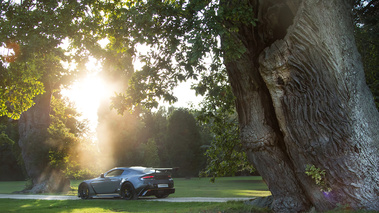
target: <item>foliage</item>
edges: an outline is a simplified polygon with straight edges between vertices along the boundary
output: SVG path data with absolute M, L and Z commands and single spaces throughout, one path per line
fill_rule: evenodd
M 146 144 L 141 144 L 140 147 L 140 153 L 142 161 L 141 162 L 142 164 L 147 166 L 150 167 L 159 167 L 160 165 L 160 159 L 158 153 L 158 149 L 154 139 L 152 138 L 150 138 Z
M 215 103 L 219 99 L 224 100 L 222 94 L 217 86 L 219 82 L 208 85 L 211 77 L 220 80 L 220 73 L 224 72 L 222 63 L 235 60 L 245 52 L 244 43 L 233 35 L 240 30 L 242 25 L 255 26 L 254 14 L 252 10 L 253 6 L 247 1 L 192 1 L 188 2 L 182 1 L 151 1 L 137 1 L 116 5 L 107 5 L 116 8 L 109 10 L 110 18 L 107 27 L 112 30 L 113 35 L 123 36 L 132 55 L 138 56 L 137 44 L 144 44 L 150 48 L 149 53 L 140 56 L 145 65 L 142 69 L 134 74 L 130 82 L 130 86 L 125 94 L 120 93 L 118 97 L 114 99 L 114 105 L 120 112 L 132 109 L 137 105 L 142 105 L 149 108 L 157 106 L 157 99 L 163 99 L 169 102 L 176 101 L 170 91 L 179 82 L 190 78 L 199 79 L 200 83 L 197 88 L 198 94 L 204 94 L 208 90 L 207 97 L 215 97 Z M 213 153 L 221 152 L 233 157 L 228 159 L 241 159 L 233 162 L 246 162 L 242 147 L 238 147 L 237 139 L 231 142 L 232 146 L 224 146 L 228 133 L 218 135 L 220 142 L 213 146 Z M 367 78 L 371 88 L 374 92 L 378 87 L 376 83 L 376 71 L 367 71 Z M 212 108 L 213 104 L 209 104 L 211 110 L 204 110 L 205 114 L 227 120 L 227 116 L 217 112 L 221 107 Z M 227 159 L 225 162 L 215 161 L 213 165 L 225 165 L 224 168 L 240 168 L 240 166 L 229 166 Z M 376 5 L 375 1 L 359 1 L 360 4 Z M 379 60 L 374 60 L 370 62 L 373 68 L 379 67 L 373 64 Z M 221 154 L 213 154 L 213 160 L 223 155 Z M 232 149 L 237 150 L 234 155 L 229 153 Z M 367 55 L 366 59 L 373 58 Z M 225 148 L 224 151 L 218 150 Z M 237 132 L 231 133 L 237 135 Z
M 231 1 L 222 4 L 218 1 L 163 1 L 150 0 L 152 1 L 118 2 L 100 4 L 98 8 L 106 14 L 108 18 L 104 26 L 108 36 L 123 48 L 127 49 L 126 53 L 134 57 L 139 57 L 144 64 L 143 68 L 133 74 L 125 93 L 118 93 L 117 97 L 113 98 L 113 106 L 120 113 L 126 110 L 135 110 L 142 106 L 148 108 L 158 107 L 158 99 L 162 99 L 171 103 L 176 100 L 171 91 L 181 81 L 192 78 L 201 80 L 196 90 L 200 94 L 209 94 L 209 100 L 214 102 L 203 108 L 202 119 L 211 120 L 215 142 L 209 147 L 208 152 L 209 161 L 212 165 L 207 170 L 208 175 L 213 172 L 215 176 L 233 174 L 243 168 L 251 170 L 238 139 L 238 130 L 234 108 L 234 98 L 227 84 L 227 79 L 223 65 L 223 60 L 229 61 L 240 57 L 246 50 L 240 40 L 234 37 L 233 33 L 237 32 L 242 24 L 255 25 L 255 21 L 251 5 L 246 1 Z M 138 52 L 139 45 L 145 45 L 148 49 L 146 54 Z M 219 111 L 212 114 L 215 106 Z M 222 46 L 219 40 L 223 37 Z M 224 127 L 228 131 L 223 131 Z
M 74 61 L 78 64 L 78 68 L 82 68 L 85 60 L 88 56 L 80 51 L 73 51 L 76 57 L 70 57 L 70 54 L 65 52 L 61 46 L 66 38 L 78 39 L 89 35 L 87 26 L 80 23 L 87 14 L 89 1 L 80 2 L 74 1 L 58 1 L 50 2 L 35 0 L 18 3 L 11 1 L 0 1 L 0 23 L 1 27 L 0 38 L 0 48 L 8 52 L 0 58 L 0 116 L 5 115 L 14 119 L 18 119 L 21 113 L 29 108 L 33 105 L 33 98 L 47 91 L 51 91 L 70 82 L 73 76 L 76 76 L 78 70 L 70 70 L 63 68 L 62 62 L 69 63 Z
M 141 130 L 144 124 L 138 119 L 138 115 L 137 113 L 121 116 L 109 109 L 109 102 L 104 101 L 98 111 L 98 119 L 97 134 L 99 150 L 100 150 L 104 169 L 108 169 L 117 166 L 131 166 L 140 165 L 138 148 L 140 143 L 148 141 L 141 141 L 138 136 L 142 133 Z
M 168 119 L 169 112 L 163 107 L 158 110 L 158 111 L 154 112 L 147 110 L 142 114 L 141 118 L 143 122 L 143 134 L 141 134 L 141 141 L 145 141 L 154 140 L 157 147 L 160 164 L 163 167 L 167 166 L 169 155 L 166 144 L 167 133 Z
M 214 181 L 216 177 L 232 175 L 240 171 L 254 172 L 254 168 L 248 163 L 244 150 L 240 142 L 237 116 L 234 104 L 235 99 L 228 84 L 225 70 L 215 73 L 203 74 L 203 81 L 193 87 L 200 95 L 205 95 L 205 99 L 201 105 L 202 107 L 196 114 L 197 119 L 212 136 L 211 144 L 208 147 L 206 152 L 207 160 L 207 165 L 206 169 L 200 175 L 212 177 L 211 181 Z
M 16 66 L 9 66 L 7 69 L 1 60 L 0 63 L 0 116 L 6 116 L 13 119 L 18 119 L 20 115 L 34 104 L 33 98 L 40 94 L 44 93 L 43 84 L 39 81 L 38 81 L 28 69 L 20 69 Z
M 171 115 L 163 108 L 155 112 L 147 110 L 143 110 L 139 113 L 135 112 L 131 114 L 127 113 L 123 116 L 117 114 L 104 105 L 99 112 L 99 117 L 98 136 L 100 149 L 104 158 L 102 161 L 106 163 L 105 169 L 117 166 L 133 166 L 180 167 L 179 172 L 175 175 L 190 176 L 196 176 L 199 170 L 203 160 L 200 148 L 202 144 L 202 139 L 194 117 L 187 111 L 183 109 L 172 109 Z
M 326 192 L 330 192 L 331 190 L 331 189 L 328 185 L 326 178 L 326 174 L 325 170 L 321 170 L 321 169 L 316 167 L 313 165 L 309 165 L 307 164 L 306 166 L 305 173 L 309 176 L 315 181 L 316 185 L 320 186 L 322 188 L 319 190 Z
M 13 122 L 11 122 L 5 117 L 0 117 L 0 175 L 0 181 L 9 180 L 23 180 L 24 176 L 22 168 L 22 163 L 20 160 L 20 151 L 16 142 L 18 139 L 17 125 Z
M 95 1 L 67 1 L 63 0 L 51 1 L 31 0 L 33 1 L 0 1 L 0 23 L 1 27 L 0 36 L 0 48 L 8 52 L 1 57 L 0 76 L 0 115 L 6 115 L 14 119 L 18 119 L 21 113 L 25 111 L 33 105 L 33 100 L 38 98 L 42 93 L 51 94 L 68 84 L 81 72 L 90 55 L 89 50 L 94 54 L 98 45 L 96 41 L 98 35 L 91 35 L 100 25 L 95 24 L 100 22 L 93 16 L 90 4 Z M 57 168 L 64 171 L 67 176 L 74 178 L 84 177 L 83 172 L 87 175 L 88 171 L 81 170 L 81 165 L 93 169 L 97 164 L 83 164 L 83 151 L 96 153 L 93 146 L 88 146 L 82 137 L 84 133 L 85 124 L 77 121 L 75 112 L 60 102 L 60 96 L 53 99 L 53 110 L 51 116 L 52 122 L 48 130 L 44 129 L 32 128 L 32 132 L 27 132 L 26 142 L 22 148 L 24 152 L 33 154 L 37 159 L 31 160 L 47 168 Z M 42 146 L 33 146 L 35 141 L 43 141 Z M 93 158 L 85 161 L 96 162 Z M 64 47 L 69 41 L 70 47 Z M 33 119 L 31 116 L 25 119 Z
M 231 1 L 227 4 L 221 4 L 217 1 L 162 1 L 150 0 L 146 1 L 120 2 L 107 2 L 99 5 L 99 9 L 103 11 L 108 18 L 104 27 L 108 35 L 112 38 L 120 38 L 121 45 L 127 48 L 129 53 L 135 57 L 139 57 L 145 66 L 139 71 L 134 73 L 130 81 L 130 85 L 125 94 L 121 93 L 114 100 L 114 106 L 121 112 L 132 109 L 139 103 L 148 108 L 158 107 L 158 99 L 162 99 L 171 103 L 176 100 L 171 91 L 179 82 L 192 78 L 198 79 L 200 73 L 205 72 L 209 69 L 216 70 L 222 65 L 221 57 L 225 56 L 230 60 L 237 58 L 246 50 L 240 41 L 232 36 L 232 32 L 238 31 L 238 26 L 245 23 L 255 24 L 252 13 L 252 9 L 247 1 Z M 141 44 L 148 48 L 147 54 L 142 54 L 137 51 Z M 223 48 L 220 44 L 220 35 L 224 37 Z M 234 27 L 225 27 L 225 22 Z
M 100 148 L 104 157 L 105 167 L 142 165 L 147 166 L 168 166 L 168 162 L 171 154 L 168 154 L 166 141 L 168 117 L 166 110 L 162 108 L 156 112 L 152 112 L 141 105 L 135 107 L 131 112 L 126 114 L 122 117 L 109 109 L 109 105 L 116 109 L 121 115 L 125 106 L 123 101 L 119 101 L 122 96 L 114 97 L 111 105 L 108 100 L 104 100 L 98 114 L 99 116 L 98 135 Z M 101 74 L 112 86 L 112 88 L 117 94 L 134 85 L 126 85 L 129 79 L 132 81 L 131 77 L 134 71 L 132 64 L 132 54 L 128 42 L 125 42 L 125 35 L 119 35 L 117 31 L 121 24 L 117 24 L 108 34 L 109 42 L 102 53 L 97 56 L 104 58 L 103 63 L 103 70 Z M 108 17 L 120 16 L 119 12 L 108 9 L 105 10 L 112 14 Z M 100 8 L 106 5 L 99 5 Z
M 232 94 L 223 92 L 217 87 L 217 83 L 223 84 L 222 80 L 212 84 L 208 84 L 212 77 L 218 80 L 227 78 L 221 73 L 224 72 L 222 63 L 235 60 L 245 52 L 244 43 L 233 35 L 240 30 L 242 25 L 255 26 L 253 10 L 253 5 L 249 5 L 248 1 L 193 1 L 189 2 L 181 1 L 150 1 L 138 1 L 131 3 L 119 4 L 116 8 L 111 10 L 108 24 L 115 34 L 125 36 L 124 42 L 128 44 L 131 54 L 138 55 L 136 44 L 143 44 L 151 48 L 149 52 L 141 57 L 145 65 L 142 69 L 134 74 L 130 82 L 131 86 L 127 90 L 126 94 L 120 94 L 114 100 L 115 106 L 120 112 L 131 109 L 139 104 L 149 108 L 157 106 L 157 99 L 161 98 L 170 102 L 175 101 L 170 90 L 179 82 L 188 78 L 201 79 L 197 88 L 198 94 L 205 94 L 208 90 L 207 97 L 215 97 L 213 101 L 221 103 L 225 94 Z M 223 155 L 216 152 L 228 153 L 229 159 L 239 159 L 239 161 L 214 161 L 213 166 L 224 165 L 223 168 L 240 168 L 246 161 L 242 147 L 238 147 L 237 139 L 228 138 L 228 133 L 220 131 L 216 134 L 220 142 L 213 145 L 213 160 Z M 204 115 L 218 117 L 216 124 L 222 117 L 226 122 L 228 116 L 218 112 L 222 107 L 212 107 L 216 104 L 209 103 L 209 109 L 204 109 Z M 367 76 L 372 91 L 378 88 L 375 82 L 376 76 L 376 71 Z M 368 1 L 360 1 L 360 4 L 376 5 Z M 228 162 L 241 162 L 236 166 L 230 166 Z M 238 135 L 238 131 L 230 132 L 229 136 Z M 237 150 L 233 155 L 229 150 Z M 225 141 L 231 142 L 229 147 Z M 225 105 L 230 104 L 226 101 Z M 231 102 L 230 106 L 235 105 Z M 222 125 L 226 125 L 225 121 Z
M 167 136 L 166 143 L 165 143 L 168 155 L 168 162 L 167 162 L 170 167 L 179 167 L 179 171 L 177 173 L 181 176 L 186 176 L 188 177 L 197 176 L 200 169 L 202 152 L 200 148 L 202 143 L 200 132 L 198 127 L 196 121 L 191 113 L 184 109 L 177 109 L 170 115 L 168 119 Z
M 354 9 L 356 27 L 355 28 L 355 36 L 358 49 L 362 57 L 362 61 L 364 66 L 366 81 L 368 85 L 374 96 L 374 99 L 377 107 L 379 110 L 379 44 L 379 23 L 378 14 L 379 0 L 371 0 L 369 1 L 357 1 Z
M 65 101 L 59 94 L 55 94 L 52 99 L 51 104 L 52 110 L 50 114 L 51 119 L 51 123 L 48 129 L 48 139 L 45 143 L 49 149 L 49 164 L 54 168 L 60 169 L 69 179 L 79 179 L 91 177 L 98 173 L 98 168 L 94 162 L 96 162 L 96 148 L 85 136 L 88 125 L 86 121 L 79 121 L 78 118 L 80 115 L 73 107 L 68 105 Z
M 190 78 L 201 79 L 196 88 L 198 94 L 207 94 L 209 102 L 204 104 L 201 114 L 198 118 L 205 123 L 211 122 L 210 131 L 214 138 L 212 145 L 208 147 L 209 166 L 206 173 L 213 176 L 221 176 L 234 173 L 242 169 L 252 170 L 247 163 L 246 157 L 239 142 L 237 122 L 234 107 L 234 99 L 230 88 L 227 84 L 227 77 L 221 60 L 234 60 L 246 51 L 243 44 L 232 35 L 243 24 L 255 24 L 252 8 L 247 1 L 240 2 L 230 1 L 226 4 L 221 4 L 217 1 L 169 1 L 161 2 L 152 0 L 114 5 L 107 5 L 113 10 L 106 10 L 109 14 L 108 26 L 115 38 L 123 37 L 123 45 L 128 47 L 132 55 L 139 56 L 145 65 L 142 69 L 134 73 L 130 81 L 130 85 L 125 94 L 121 94 L 113 100 L 114 106 L 120 112 L 131 109 L 140 104 L 148 108 L 157 107 L 157 98 L 172 102 L 176 100 L 172 95 L 171 90 L 179 82 Z M 146 45 L 150 50 L 146 54 L 138 54 L 137 49 L 138 44 Z M 168 130 L 169 134 L 174 134 L 172 130 Z M 224 44 L 220 45 L 221 36 Z

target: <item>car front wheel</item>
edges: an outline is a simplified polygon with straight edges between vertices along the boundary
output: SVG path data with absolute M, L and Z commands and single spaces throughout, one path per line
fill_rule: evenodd
M 79 197 L 82 199 L 88 199 L 89 197 L 89 189 L 87 185 L 88 184 L 81 184 L 79 187 L 78 191 L 79 193 Z
M 137 199 L 137 196 L 134 189 L 133 185 L 130 183 L 125 183 L 122 187 L 121 191 L 121 195 L 123 199 L 128 200 L 132 200 Z

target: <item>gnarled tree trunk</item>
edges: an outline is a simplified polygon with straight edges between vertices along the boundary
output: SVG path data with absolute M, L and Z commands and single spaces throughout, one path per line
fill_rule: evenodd
M 302 1 L 290 0 L 284 1 L 267 0 L 263 1 L 250 1 L 256 9 L 258 24 L 256 28 L 242 27 L 237 35 L 247 47 L 248 51 L 237 61 L 225 63 L 235 96 L 241 129 L 241 137 L 250 159 L 267 183 L 273 195 L 272 209 L 279 212 L 296 212 L 306 210 L 313 206 L 320 211 L 336 208 L 337 204 L 346 205 L 354 209 L 379 209 L 378 171 L 379 115 L 365 81 L 363 69 L 353 36 L 353 24 L 351 16 L 352 1 L 344 0 L 306 0 Z M 318 184 L 305 173 L 307 164 L 326 171 L 324 182 Z
M 69 180 L 57 169 L 51 168 L 49 165 L 49 145 L 45 143 L 48 138 L 48 132 L 47 130 L 50 124 L 50 111 L 51 93 L 49 92 L 37 97 L 35 101 L 35 105 L 21 115 L 19 122 L 19 132 L 20 136 L 19 143 L 27 174 L 31 180 L 34 188 L 26 191 L 32 193 L 59 192 L 68 190 L 70 186 Z

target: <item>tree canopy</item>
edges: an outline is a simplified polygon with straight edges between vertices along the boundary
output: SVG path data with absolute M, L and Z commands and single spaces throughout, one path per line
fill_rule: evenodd
M 83 46 L 89 43 L 93 46 L 97 46 L 92 41 L 90 34 L 91 28 L 97 26 L 90 22 L 91 17 L 91 12 L 88 6 L 89 2 L 63 1 L 21 1 L 21 3 L 17 3 L 13 1 L 2 1 L 0 4 L 0 23 L 1 27 L 0 40 L 0 46 L 4 53 L 1 57 L 0 64 L 0 116 L 4 115 L 16 119 L 20 117 L 21 113 L 25 111 L 33 105 L 33 99 L 39 95 L 47 91 L 49 92 L 59 88 L 60 86 L 69 84 L 85 64 L 89 53 L 84 51 Z M 72 48 L 71 51 L 76 54 L 70 54 L 68 49 L 63 48 L 64 43 L 70 43 Z M 77 65 L 74 69 L 62 65 L 64 63 L 69 64 L 74 61 Z M 84 20 L 89 21 L 84 24 Z
M 236 31 L 241 24 L 248 23 L 254 24 L 253 13 L 247 2 L 230 1 L 227 5 L 211 1 L 155 1 L 118 2 L 103 5 L 108 9 L 104 12 L 108 15 L 106 26 L 108 36 L 119 38 L 133 56 L 138 57 L 146 64 L 142 69 L 135 72 L 125 94 L 120 93 L 118 98 L 114 100 L 116 107 L 121 111 L 132 109 L 134 104 L 142 104 L 149 108 L 158 106 L 158 98 L 170 102 L 177 100 L 172 93 L 172 89 L 180 82 L 191 78 L 199 80 L 203 74 L 210 77 L 223 70 L 223 60 L 231 60 L 237 57 L 246 50 L 240 41 L 232 38 L 231 32 Z M 145 45 L 150 49 L 146 54 L 138 54 L 138 45 Z M 208 87 L 203 87 L 197 91 L 203 94 Z M 220 35 L 225 38 L 221 46 Z M 224 24 L 229 24 L 232 28 L 227 28 Z M 225 6 L 229 10 L 224 10 Z
M 20 4 L 10 1 L 1 3 L 1 22 L 2 30 L 0 40 L 7 53 L 1 57 L 0 89 L 1 89 L 1 115 L 18 118 L 21 113 L 33 105 L 33 98 L 44 92 L 46 87 L 53 88 L 69 82 L 83 67 L 90 55 L 103 61 L 106 69 L 116 57 L 122 63 L 128 63 L 123 72 L 133 73 L 132 58 L 138 58 L 144 63 L 144 67 L 133 74 L 125 93 L 121 91 L 114 99 L 113 106 L 121 112 L 132 109 L 134 105 L 141 104 L 148 108 L 157 107 L 159 98 L 171 103 L 177 100 L 171 91 L 180 82 L 191 78 L 204 81 L 197 89 L 198 94 L 204 94 L 206 90 L 213 88 L 205 86 L 208 78 L 213 76 L 217 79 L 217 73 L 225 71 L 223 62 L 237 58 L 246 51 L 244 41 L 235 38 L 233 34 L 245 24 L 255 26 L 257 21 L 253 5 L 247 1 L 167 1 L 92 1 L 60 3 L 60 1 L 45 3 L 41 1 L 25 1 Z M 356 1 L 356 22 L 360 23 L 356 38 L 371 45 L 360 44 L 364 57 L 368 82 L 374 92 L 377 87 L 376 83 L 375 56 L 375 37 L 377 29 L 377 21 L 375 14 L 377 1 Z M 76 69 L 67 70 L 61 66 L 61 61 L 77 63 Z M 98 41 L 104 38 L 109 38 L 108 52 L 101 49 Z M 62 47 L 63 42 L 70 43 L 71 56 Z M 146 54 L 139 51 L 142 46 L 149 48 Z M 119 56 L 113 57 L 109 50 L 115 51 Z M 371 34 L 363 39 L 365 32 Z

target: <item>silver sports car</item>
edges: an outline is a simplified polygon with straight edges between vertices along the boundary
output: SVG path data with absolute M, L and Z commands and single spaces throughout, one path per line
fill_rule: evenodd
M 114 168 L 101 175 L 97 178 L 83 181 L 78 188 L 78 197 L 85 199 L 92 198 L 99 195 L 111 195 L 115 197 L 121 197 L 127 200 L 137 199 L 140 196 L 155 196 L 158 198 L 164 198 L 175 192 L 174 183 L 171 177 L 172 168 L 157 168 L 135 167 L 117 167 L 119 168 Z

